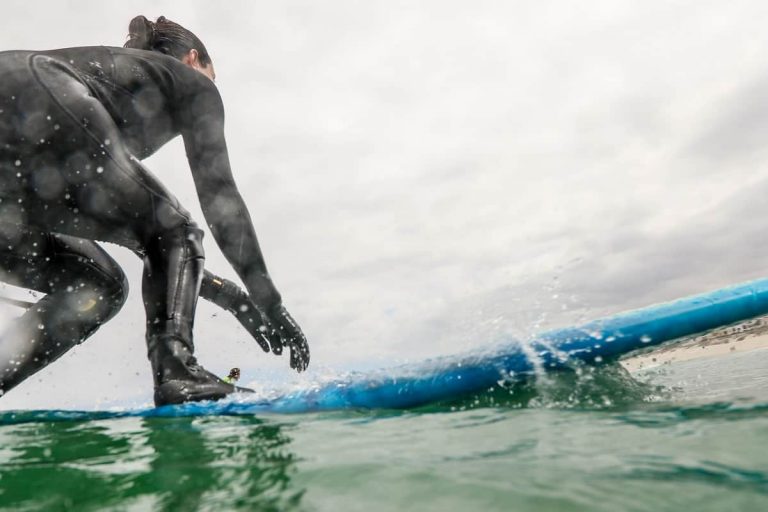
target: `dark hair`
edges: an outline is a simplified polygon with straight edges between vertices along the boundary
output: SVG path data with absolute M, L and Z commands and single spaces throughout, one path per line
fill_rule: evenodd
M 230 370 L 229 377 L 233 377 L 236 375 L 240 376 L 240 369 L 238 368 L 233 368 Z
M 131 48 L 155 51 L 181 59 L 185 55 L 192 49 L 197 50 L 200 63 L 204 66 L 211 64 L 211 59 L 204 45 L 197 36 L 187 29 L 163 16 L 158 17 L 156 22 L 152 22 L 143 15 L 139 15 L 132 19 L 129 25 L 128 41 L 124 44 L 124 48 Z

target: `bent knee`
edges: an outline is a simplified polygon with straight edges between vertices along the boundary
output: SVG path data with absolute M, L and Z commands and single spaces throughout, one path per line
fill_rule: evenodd
M 90 278 L 85 283 L 85 292 L 88 297 L 86 303 L 92 305 L 90 306 L 101 320 L 105 321 L 113 317 L 120 311 L 127 300 L 129 292 L 129 283 L 127 277 L 123 271 L 119 266 L 116 265 L 108 269 L 102 267 L 98 269 L 98 274 L 91 273 Z
M 121 268 L 117 267 L 118 272 L 111 275 L 108 286 L 105 291 L 108 295 L 105 298 L 110 304 L 115 313 L 120 310 L 127 300 L 129 292 L 129 283 L 127 277 Z
M 64 278 L 59 283 L 75 281 L 75 287 L 83 290 L 93 295 L 93 300 L 103 304 L 102 309 L 107 310 L 109 318 L 118 312 L 127 300 L 129 289 L 128 279 L 122 268 L 107 252 L 94 242 L 87 240 L 60 234 L 51 234 L 55 256 Z

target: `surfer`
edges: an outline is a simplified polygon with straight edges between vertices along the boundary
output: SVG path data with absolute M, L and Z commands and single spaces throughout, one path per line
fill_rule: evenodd
M 233 385 L 239 380 L 240 376 L 240 369 L 238 368 L 232 368 L 230 371 L 229 375 L 223 379 L 226 382 Z
M 0 53 L 0 242 L 0 280 L 47 294 L 0 336 L 0 394 L 6 392 L 86 339 L 117 313 L 127 298 L 127 281 L 121 268 L 95 241 L 113 242 L 134 250 L 144 261 L 142 292 L 146 315 L 146 342 L 154 379 L 156 405 L 223 397 L 237 389 L 200 366 L 194 357 L 193 322 L 199 292 L 234 313 L 264 347 L 279 355 L 284 345 L 291 349 L 290 365 L 299 372 L 307 368 L 310 353 L 304 334 L 283 305 L 281 296 L 269 276 L 247 208 L 236 186 L 230 167 L 224 133 L 224 109 L 215 81 L 214 65 L 203 43 L 189 30 L 161 16 L 155 23 L 139 15 L 129 23 L 129 38 L 123 47 L 80 47 L 41 51 L 10 51 Z M 181 135 L 205 219 L 219 248 L 245 285 L 247 292 L 204 271 L 203 233 L 180 203 L 141 162 L 177 135 Z

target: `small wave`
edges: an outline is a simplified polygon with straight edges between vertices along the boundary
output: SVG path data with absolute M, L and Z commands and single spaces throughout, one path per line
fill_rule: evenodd
M 764 417 L 768 416 L 768 403 L 752 403 L 748 404 L 728 402 L 719 402 L 710 404 L 690 405 L 667 403 L 658 404 L 652 407 L 630 411 L 616 417 L 621 420 L 639 427 L 652 428 L 664 428 L 679 423 L 695 420 L 707 420 L 738 421 Z
M 570 371 L 560 371 L 527 376 L 529 378 L 506 382 L 500 381 L 498 385 L 481 392 L 462 397 L 455 400 L 445 401 L 419 408 L 420 411 L 453 411 L 487 407 L 512 408 L 539 408 L 595 410 L 600 409 L 620 410 L 662 400 L 667 396 L 665 388 L 637 380 L 618 364 L 610 364 L 597 367 L 583 366 L 574 368 Z

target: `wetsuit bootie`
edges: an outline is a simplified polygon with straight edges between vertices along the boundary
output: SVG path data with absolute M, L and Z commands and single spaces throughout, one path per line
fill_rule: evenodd
M 155 388 L 154 399 L 156 406 L 185 403 L 189 401 L 218 400 L 234 392 L 253 392 L 249 389 L 237 387 L 227 383 L 198 364 L 192 353 L 191 344 L 175 336 L 159 335 L 148 340 L 149 358 L 153 371 Z

